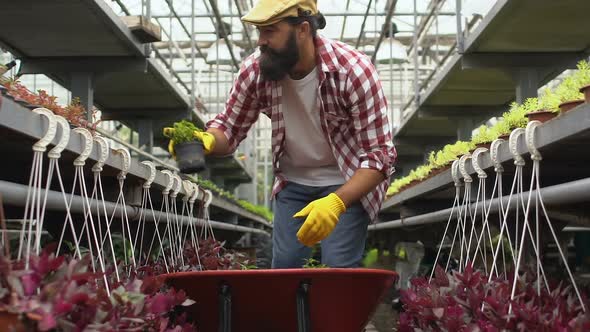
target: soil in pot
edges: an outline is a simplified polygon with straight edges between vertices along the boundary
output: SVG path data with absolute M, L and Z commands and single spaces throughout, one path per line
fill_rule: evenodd
M 546 122 L 556 117 L 558 114 L 557 112 L 553 112 L 545 110 L 539 110 L 541 111 L 532 112 L 525 115 L 528 117 L 529 121 L 534 121 L 536 120 L 541 122 L 542 123 Z
M 580 99 L 579 100 L 575 100 L 562 103 L 559 106 L 561 113 L 564 113 L 584 103 L 584 100 Z
M 585 101 L 586 103 L 590 103 L 590 84 L 585 86 L 584 85 L 581 89 L 580 87 L 580 92 L 584 94 Z
M 202 142 L 194 141 L 196 142 L 188 142 L 177 144 L 175 146 L 176 158 L 179 168 L 182 173 L 189 174 L 196 173 L 205 170 L 205 162 L 204 151 Z

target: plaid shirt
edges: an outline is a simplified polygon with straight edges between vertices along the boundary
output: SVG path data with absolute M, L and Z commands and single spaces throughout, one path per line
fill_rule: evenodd
M 375 220 L 385 196 L 397 154 L 392 142 L 392 136 L 387 116 L 387 103 L 376 70 L 367 56 L 344 43 L 317 36 L 315 40 L 319 73 L 319 100 L 321 125 L 331 147 L 339 167 L 346 180 L 350 179 L 357 169 L 366 168 L 380 171 L 387 176 L 376 188 L 361 199 L 361 203 L 370 216 L 371 220 Z M 275 81 L 265 81 L 261 79 L 258 58 L 260 53 L 256 52 L 244 60 L 227 102 L 225 110 L 208 123 L 208 127 L 221 129 L 227 138 L 232 151 L 236 149 L 258 117 L 261 112 L 270 118 L 272 123 L 272 146 L 275 181 L 272 193 L 273 198 L 285 185 L 286 181 L 281 172 L 279 161 L 284 149 L 285 127 L 281 107 L 282 88 L 280 83 Z

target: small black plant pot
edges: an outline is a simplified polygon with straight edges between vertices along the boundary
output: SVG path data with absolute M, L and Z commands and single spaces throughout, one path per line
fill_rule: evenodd
M 205 170 L 205 162 L 204 151 L 202 142 L 187 142 L 185 143 L 176 144 L 174 148 L 176 153 L 176 158 L 179 168 L 182 173 L 189 174 L 196 173 Z

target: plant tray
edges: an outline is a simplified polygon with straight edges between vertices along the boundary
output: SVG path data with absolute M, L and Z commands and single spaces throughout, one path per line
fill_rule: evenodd
M 382 297 L 398 278 L 397 273 L 385 270 L 359 269 L 320 268 L 318 269 L 283 269 L 265 270 L 181 272 L 164 275 L 167 283 L 175 288 L 184 290 L 190 298 L 198 302 L 189 308 L 201 332 L 304 332 L 359 332 L 363 330 Z

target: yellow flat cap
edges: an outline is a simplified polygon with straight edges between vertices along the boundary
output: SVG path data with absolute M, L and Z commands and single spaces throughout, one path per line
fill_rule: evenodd
M 317 5 L 317 0 L 258 0 L 254 6 L 246 15 L 241 18 L 243 22 L 259 26 L 264 26 L 274 24 L 287 17 L 297 17 L 303 14 L 309 16 L 318 14 Z

